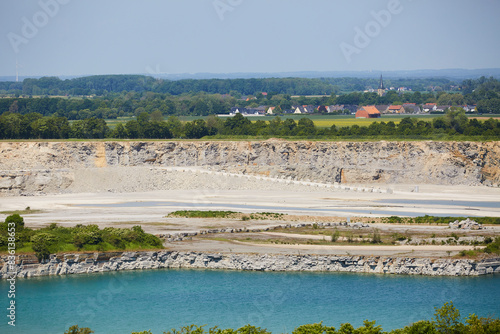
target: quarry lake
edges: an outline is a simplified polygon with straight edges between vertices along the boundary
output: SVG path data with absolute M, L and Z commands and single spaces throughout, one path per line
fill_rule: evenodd
M 423 216 L 421 210 L 414 208 L 431 207 L 440 206 L 441 213 L 433 213 L 432 216 L 447 216 L 452 217 L 477 216 L 477 211 L 484 208 L 491 208 L 496 209 L 500 208 L 500 202 L 478 201 L 427 200 L 386 199 L 386 200 L 369 201 L 364 204 L 354 204 L 351 202 L 337 201 L 332 205 L 325 205 L 309 207 L 304 206 L 253 205 L 241 203 L 237 204 L 231 203 L 209 203 L 204 201 L 194 202 L 150 201 L 131 201 L 116 203 L 101 203 L 75 204 L 74 207 L 105 208 L 131 208 L 160 207 L 170 211 L 181 209 L 187 209 L 228 210 L 259 212 L 270 212 L 315 214 L 345 215 L 348 214 L 359 215 L 374 214 L 386 216 L 391 216 L 395 215 L 412 217 Z M 457 209 L 472 210 L 465 214 L 462 211 L 456 212 Z
M 18 279 L 16 283 L 16 328 L 8 326 L 6 316 L 7 298 L 1 298 L 1 308 L 4 313 L 0 328 L 0 333 L 62 333 L 75 323 L 82 327 L 89 327 L 97 333 L 130 333 L 134 331 L 151 330 L 155 334 L 185 325 L 193 324 L 237 328 L 249 323 L 256 326 L 266 328 L 274 333 L 291 333 L 298 325 L 323 321 L 327 325 L 338 327 L 341 323 L 348 322 L 357 327 L 366 319 L 375 320 L 386 330 L 399 328 L 422 319 L 431 319 L 434 313 L 434 307 L 440 307 L 446 302 L 452 301 L 464 317 L 474 312 L 479 316 L 500 316 L 500 275 L 492 275 L 477 277 L 439 277 L 328 273 L 292 273 L 195 270 L 175 270 L 171 269 L 104 273 L 83 275 Z M 8 283 L 2 279 L 0 286 L 1 296 L 7 296 Z

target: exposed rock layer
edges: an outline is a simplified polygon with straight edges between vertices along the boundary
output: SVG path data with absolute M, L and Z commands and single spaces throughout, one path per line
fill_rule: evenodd
M 496 273 L 500 273 L 500 258 L 477 261 L 465 259 L 440 259 L 366 256 L 330 256 L 308 255 L 266 255 L 244 254 L 215 254 L 195 252 L 153 251 L 149 252 L 124 252 L 53 255 L 48 263 L 40 264 L 33 255 L 16 257 L 16 264 L 11 268 L 7 262 L 7 256 L 0 257 L 0 264 L 4 264 L 0 272 L 0 278 L 8 278 L 13 276 L 22 277 L 31 277 L 51 275 L 59 275 L 128 270 L 170 268 L 228 269 L 233 270 L 266 271 L 314 271 L 397 274 L 443 276 L 473 276 Z
M 84 171 L 91 177 L 99 171 L 123 167 L 179 167 L 197 166 L 230 172 L 262 175 L 279 178 L 288 178 L 332 183 L 365 184 L 390 183 L 417 184 L 474 185 L 500 186 L 500 142 L 294 142 L 277 140 L 250 142 L 172 142 L 168 141 L 146 142 L 0 142 L 0 191 L 9 194 L 29 193 L 70 189 L 76 178 Z M 154 181 L 156 176 L 137 175 L 137 180 L 150 177 Z

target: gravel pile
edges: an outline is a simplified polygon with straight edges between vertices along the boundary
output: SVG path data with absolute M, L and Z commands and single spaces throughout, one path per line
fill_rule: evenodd
M 276 190 L 306 192 L 318 191 L 318 187 L 293 183 L 286 183 L 287 181 L 277 179 L 273 181 L 256 177 L 250 177 L 231 175 L 222 175 L 214 173 L 195 171 L 170 170 L 147 167 L 115 167 L 113 168 L 97 168 L 76 170 L 74 174 L 74 180 L 70 186 L 64 189 L 53 189 L 53 187 L 46 187 L 45 192 L 79 193 L 88 192 L 140 192 L 160 190 L 182 190 L 205 189 L 232 190 Z M 327 191 L 342 191 L 339 189 L 322 187 L 321 189 Z

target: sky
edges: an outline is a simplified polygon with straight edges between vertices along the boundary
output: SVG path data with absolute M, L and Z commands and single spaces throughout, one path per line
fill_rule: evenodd
M 0 76 L 15 76 L 18 61 L 20 76 L 61 76 L 107 74 L 132 74 L 227 73 L 250 72 L 267 73 L 309 71 L 379 71 L 459 68 L 464 69 L 500 68 L 500 1 L 494 0 L 211 0 L 0 0 Z

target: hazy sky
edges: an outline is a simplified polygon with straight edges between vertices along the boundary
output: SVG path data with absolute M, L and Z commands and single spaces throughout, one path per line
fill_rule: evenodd
M 403 70 L 457 68 L 471 69 L 500 67 L 500 1 L 496 0 L 0 0 L 0 76 L 15 75 L 16 58 L 21 66 L 19 75 L 66 75 L 142 73 L 193 73 L 204 72 L 221 73 L 244 72 L 327 71 L 356 70 Z

